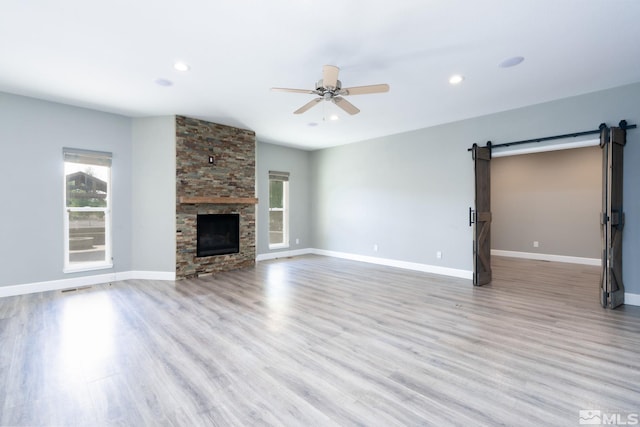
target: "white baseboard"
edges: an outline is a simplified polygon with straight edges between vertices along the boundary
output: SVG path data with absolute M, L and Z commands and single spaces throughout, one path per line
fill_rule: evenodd
M 501 250 L 491 249 L 491 255 L 518 258 L 549 261 L 578 264 L 600 266 L 602 261 L 598 259 L 558 255 L 535 253 L 533 253 Z
M 625 297 L 624 302 L 625 300 L 625 305 L 640 306 L 640 294 L 626 293 L 625 292 Z
M 313 248 L 308 248 L 299 250 L 274 252 L 265 254 L 259 254 L 255 260 L 259 261 L 312 254 L 339 258 L 388 266 L 442 275 L 467 279 L 472 279 L 472 271 L 462 270 L 424 264 L 361 255 Z
M 127 272 L 121 272 L 78 277 L 49 281 L 7 286 L 0 286 L 0 297 L 6 297 L 33 293 L 76 288 L 117 281 L 134 279 L 155 280 L 175 280 L 175 272 L 133 271 Z
M 33 293 L 67 289 L 88 286 L 116 281 L 137 279 L 146 280 L 172 281 L 176 279 L 175 272 L 147 271 L 129 271 L 122 272 L 80 277 L 18 285 L 0 286 L 0 297 L 6 297 Z M 394 267 L 448 276 L 466 279 L 472 279 L 472 271 L 463 270 L 396 260 L 332 251 L 310 248 L 297 250 L 276 252 L 258 255 L 256 261 L 290 257 L 311 254 L 322 255 Z M 640 306 L 640 294 L 625 293 L 625 305 Z M 522 255 L 528 253 L 492 250 L 492 255 L 503 256 L 509 256 L 519 258 L 529 258 Z M 600 265 L 600 259 L 597 264 L 582 262 L 543 258 L 530 258 L 564 262 L 569 262 L 581 264 Z M 580 260 L 591 260 L 587 258 L 576 258 Z M 564 259 L 568 258 L 575 259 L 575 257 L 561 257 Z M 504 253 L 515 254 L 517 255 L 508 255 Z M 558 257 L 551 254 L 549 257 Z M 529 254 L 533 255 L 544 255 L 542 254 Z
M 382 265 L 429 273 L 472 280 L 473 271 L 455 269 L 451 268 L 411 262 L 388 259 L 340 252 L 317 249 L 312 249 L 310 253 L 364 262 Z
M 0 297 L 4 297 L 41 292 L 56 290 L 68 289 L 115 281 L 116 277 L 116 273 L 111 273 L 105 274 L 71 278 L 41 282 L 7 286 L 0 287 Z
M 135 279 L 148 280 L 171 281 L 176 280 L 176 276 L 175 272 L 153 271 L 129 271 L 131 272 L 126 272 L 132 276 L 127 278 L 120 278 L 119 276 L 117 280 L 124 280 Z
M 258 254 L 256 257 L 256 261 L 261 261 L 274 259 L 285 258 L 310 254 L 314 254 L 313 249 L 309 248 L 303 249 L 290 250 L 271 252 L 263 254 Z

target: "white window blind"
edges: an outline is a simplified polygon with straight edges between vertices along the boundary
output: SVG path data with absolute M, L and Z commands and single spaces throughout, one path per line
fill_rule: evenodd
M 111 167 L 112 154 L 108 152 L 104 152 L 71 148 L 64 147 L 63 150 L 64 161 L 68 162 L 91 165 Z
M 272 180 L 285 181 L 289 181 L 289 172 L 271 171 L 269 171 L 269 179 Z

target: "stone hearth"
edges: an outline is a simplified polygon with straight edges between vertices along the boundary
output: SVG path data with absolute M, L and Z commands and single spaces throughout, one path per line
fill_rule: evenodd
M 255 202 L 255 132 L 177 115 L 176 120 L 176 252 L 176 275 L 178 279 L 195 277 L 199 275 L 253 266 L 255 262 L 256 215 Z M 240 253 L 202 257 L 196 257 L 196 218 L 198 214 L 226 214 L 229 213 L 240 213 Z M 212 155 L 214 163 L 209 163 Z

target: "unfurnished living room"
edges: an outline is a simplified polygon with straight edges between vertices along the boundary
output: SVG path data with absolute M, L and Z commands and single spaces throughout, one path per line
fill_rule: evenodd
M 640 94 L 640 2 L 633 0 L 338 1 L 274 0 L 267 2 L 218 0 L 108 2 L 7 0 L 0 5 L 0 191 L 0 426 L 559 426 L 640 424 Z

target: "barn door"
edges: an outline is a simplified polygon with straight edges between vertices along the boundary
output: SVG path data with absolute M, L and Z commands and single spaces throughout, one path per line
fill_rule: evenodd
M 489 142 L 486 147 L 480 147 L 474 144 L 472 150 L 472 154 L 475 166 L 475 212 L 470 210 L 470 222 L 474 227 L 473 236 L 474 234 L 473 249 L 474 263 L 473 284 L 477 286 L 488 284 L 492 281 L 491 260 L 491 216 L 490 193 L 490 172 L 491 146 Z
M 626 131 L 624 127 L 613 127 L 609 129 L 601 124 L 600 145 L 603 151 L 603 189 L 601 223 L 602 246 L 601 303 L 603 307 L 614 308 L 624 303 L 624 289 L 622 277 L 622 233 L 624 225 L 623 198 L 623 149 L 626 142 Z

